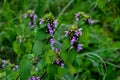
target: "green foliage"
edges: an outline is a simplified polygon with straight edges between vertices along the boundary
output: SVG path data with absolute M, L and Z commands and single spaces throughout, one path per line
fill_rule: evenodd
M 41 78 L 41 80 L 120 80 L 120 57 L 120 36 L 119 38 L 120 30 L 120 9 L 119 4 L 120 6 L 120 0 L 32 0 L 34 1 L 26 0 L 2 0 L 0 3 L 1 7 L 0 8 L 0 66 L 0 80 L 26 80 L 33 76 L 37 76 Z M 78 37 L 78 41 L 82 46 L 83 50 L 79 52 L 70 44 L 70 39 L 65 36 L 65 31 L 70 30 L 72 25 L 75 25 L 71 28 L 74 30 L 77 28 L 82 28 L 82 36 Z M 30 19 L 24 19 L 23 16 L 28 11 L 29 15 L 32 11 L 33 9 L 38 17 L 34 26 L 34 29 L 30 29 L 29 24 Z M 50 36 L 47 27 L 47 23 L 49 22 L 52 24 L 55 19 L 58 20 L 58 25 L 55 29 L 53 36 Z M 90 18 L 94 20 L 95 24 L 91 25 L 87 24 L 87 19 Z M 75 20 L 75 16 L 76 12 L 80 14 L 80 19 L 77 23 Z M 54 45 L 50 45 L 50 38 L 56 39 Z M 40 25 L 39 22 L 40 19 L 45 19 L 44 23 Z M 56 59 L 60 59 L 60 64 L 56 64 Z M 14 70 L 15 65 L 19 64 L 18 69 Z M 3 64 L 2 60 L 6 60 L 4 69 Z M 54 48 L 58 49 L 57 54 L 54 49 Z M 64 63 L 64 67 L 61 66 L 61 63 Z
M 19 69 L 20 77 L 22 80 L 26 80 L 30 77 L 32 68 L 32 63 L 28 60 L 24 59 L 20 62 Z

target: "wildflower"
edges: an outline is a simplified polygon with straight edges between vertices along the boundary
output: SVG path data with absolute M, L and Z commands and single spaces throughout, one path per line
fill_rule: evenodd
M 38 77 L 32 76 L 32 77 L 27 80 L 40 80 L 40 77 Z
M 34 15 L 33 18 L 35 21 L 37 19 L 37 15 Z
M 53 30 L 51 29 L 49 29 L 49 33 L 51 37 L 53 34 Z
M 40 80 L 40 77 L 36 77 L 36 80 Z
M 65 36 L 67 37 L 69 33 L 68 31 L 64 31 L 66 32 Z
M 12 69 L 14 71 L 18 69 L 18 65 L 14 65 L 16 66 Z
M 1 64 L 2 68 L 6 68 L 5 67 L 7 61 L 6 60 L 2 60 L 2 66 Z
M 56 19 L 53 23 L 55 27 L 58 25 L 58 21 Z
M 57 54 L 59 52 L 58 48 L 55 48 L 54 50 Z
M 92 24 L 95 22 L 91 19 L 86 20 L 88 21 L 88 23 L 92 25 Z
M 55 41 L 52 37 L 50 40 L 50 44 L 52 45 L 56 42 Z
M 82 46 L 83 45 L 79 44 L 77 46 L 77 50 L 79 53 L 82 49 Z
M 34 26 L 32 21 L 30 21 L 29 24 L 30 28 L 32 29 Z
M 41 25 L 44 21 L 44 19 L 40 19 L 39 25 L 40 23 Z
M 71 44 L 73 45 L 76 41 L 77 40 L 75 36 L 73 36 L 71 40 Z
M 56 64 L 59 64 L 60 62 L 60 60 L 58 58 L 56 61 Z
M 75 15 L 76 21 L 79 21 L 79 13 L 76 13 Z
M 33 13 L 30 13 L 29 17 L 30 15 L 31 19 L 33 17 Z
M 61 67 L 64 68 L 64 63 L 61 63 Z
M 35 11 L 30 11 L 29 13 L 25 14 L 24 13 L 24 18 L 29 18 L 30 20 L 29 25 L 31 29 L 34 28 L 35 20 L 37 19 L 37 15 L 33 12 Z
M 48 29 L 52 29 L 50 23 L 47 24 Z

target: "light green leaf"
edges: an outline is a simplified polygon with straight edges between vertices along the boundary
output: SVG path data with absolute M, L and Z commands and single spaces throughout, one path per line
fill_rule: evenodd
M 21 61 L 19 67 L 20 78 L 23 80 L 26 80 L 30 77 L 32 68 L 32 63 L 28 60 L 25 59 Z
M 42 52 L 42 48 L 43 44 L 42 46 L 42 41 L 36 40 L 33 47 L 33 52 L 35 56 L 37 56 L 41 54 Z

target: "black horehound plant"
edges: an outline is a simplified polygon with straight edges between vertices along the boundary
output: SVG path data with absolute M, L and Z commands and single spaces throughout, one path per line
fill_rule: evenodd
M 79 42 L 82 35 L 82 27 L 78 27 L 81 25 L 76 24 L 76 23 L 80 23 L 81 19 L 84 23 L 91 24 L 95 23 L 94 22 L 89 15 L 84 14 L 86 13 L 80 12 L 76 13 L 75 16 L 76 20 L 74 24 L 68 27 L 68 30 L 64 31 L 65 32 L 64 36 L 65 36 L 63 40 L 61 41 L 60 42 L 55 39 L 54 34 L 57 30 L 59 20 L 55 19 L 55 17 L 50 13 L 46 14 L 46 15 L 39 19 L 35 13 L 35 12 L 30 10 L 29 12 L 24 15 L 24 17 L 30 20 L 29 24 L 31 31 L 32 29 L 35 33 L 35 42 L 33 46 L 33 54 L 29 54 L 27 57 L 27 59 L 24 59 L 20 62 L 19 69 L 20 76 L 19 77 L 24 80 L 41 80 L 46 79 L 53 80 L 54 78 L 61 79 L 61 77 L 68 73 L 69 75 L 69 73 L 73 75 L 79 72 L 79 71 L 76 70 L 72 65 L 78 53 L 83 49 L 82 46 L 85 46 Z M 26 72 L 26 71 L 28 72 L 28 74 L 26 75 L 22 73 Z M 29 68 L 26 67 L 30 66 L 29 67 Z M 25 69 L 23 69 L 24 67 Z

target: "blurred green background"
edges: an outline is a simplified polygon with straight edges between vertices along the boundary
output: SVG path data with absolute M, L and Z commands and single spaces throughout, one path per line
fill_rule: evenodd
M 33 41 L 32 39 L 34 35 L 32 33 L 30 34 L 29 26 L 28 25 L 28 21 L 24 20 L 23 15 L 29 10 L 34 10 L 38 17 L 41 17 L 47 13 L 50 12 L 57 18 L 59 19 L 59 25 L 61 25 L 58 30 L 61 30 L 55 34 L 59 34 L 60 35 L 56 35 L 56 39 L 60 40 L 59 39 L 59 36 L 65 35 L 61 32 L 64 30 L 64 26 L 66 26 L 72 24 L 75 20 L 75 13 L 82 11 L 88 14 L 92 17 L 92 19 L 99 21 L 92 26 L 90 26 L 84 25 L 85 31 L 83 31 L 83 40 L 80 42 L 84 45 L 82 53 L 87 52 L 95 53 L 100 55 L 107 65 L 106 78 L 105 80 L 120 80 L 120 0 L 0 0 L 0 58 L 9 60 L 14 63 L 17 63 L 17 57 L 19 53 L 21 50 L 16 54 L 14 43 L 20 36 L 24 36 L 25 40 L 29 38 L 29 42 L 25 44 L 23 48 L 22 49 L 24 53 L 24 49 L 28 49 L 28 52 L 25 53 L 30 53 Z M 83 76 L 87 74 L 96 75 L 96 78 L 94 79 L 91 78 L 91 80 L 101 80 L 101 79 L 99 74 L 98 78 L 96 73 L 85 72 Z M 92 69 L 90 65 L 85 68 Z M 95 9 L 92 11 L 93 7 Z

